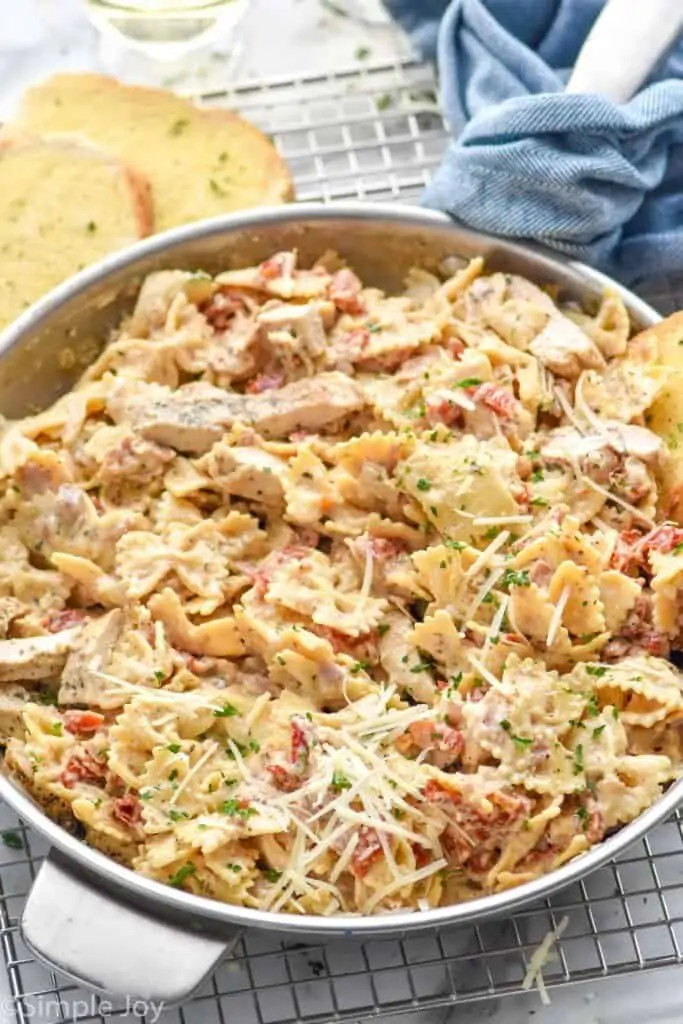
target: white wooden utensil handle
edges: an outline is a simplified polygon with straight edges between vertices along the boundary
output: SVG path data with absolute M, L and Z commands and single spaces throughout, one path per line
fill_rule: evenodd
M 683 30 L 683 0 L 608 0 L 585 41 L 565 91 L 572 93 L 595 92 L 618 103 L 626 102 L 636 93 L 659 61 Z

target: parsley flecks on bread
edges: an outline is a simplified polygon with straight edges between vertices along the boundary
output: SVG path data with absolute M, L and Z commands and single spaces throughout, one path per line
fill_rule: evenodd
M 202 109 L 170 92 L 120 84 L 106 77 L 88 74 L 60 74 L 26 92 L 18 121 L 25 130 L 43 135 L 55 132 L 79 133 L 124 161 L 134 164 L 151 181 L 157 230 L 235 210 L 284 202 L 293 197 L 292 183 L 287 167 L 269 140 L 258 129 L 231 111 L 220 109 Z
M 149 185 L 143 176 L 120 160 L 81 140 L 55 137 L 48 139 L 7 134 L 0 137 L 0 327 L 9 323 L 34 301 L 66 278 L 114 250 L 148 235 L 154 229 Z

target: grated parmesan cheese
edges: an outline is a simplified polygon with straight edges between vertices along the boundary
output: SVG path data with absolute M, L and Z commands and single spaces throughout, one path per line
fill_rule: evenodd
M 499 548 L 503 547 L 510 537 L 509 531 L 503 529 L 490 543 L 481 553 L 472 565 L 467 571 L 465 575 L 469 578 L 476 576 L 480 571 L 489 565 Z
M 569 924 L 569 916 L 564 916 L 556 928 L 549 931 L 535 951 L 532 956 L 521 986 L 523 990 L 528 991 L 535 983 L 538 987 L 541 1000 L 545 1005 L 549 1005 L 550 1001 L 542 974 L 542 968 L 557 957 L 552 951 L 553 946 L 559 940 Z
M 549 649 L 554 643 L 562 623 L 562 617 L 567 603 L 571 595 L 572 589 L 570 586 L 565 586 L 562 591 L 554 609 L 549 625 L 546 643 Z

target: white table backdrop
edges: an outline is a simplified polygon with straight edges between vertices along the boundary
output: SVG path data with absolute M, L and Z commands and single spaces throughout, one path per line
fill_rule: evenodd
M 361 60 L 379 60 L 405 54 L 409 46 L 401 33 L 392 26 L 374 27 L 359 24 L 325 10 L 317 0 L 254 0 L 240 31 L 240 48 L 215 46 L 181 64 L 147 68 L 137 57 L 122 58 L 120 53 L 100 46 L 98 36 L 83 16 L 79 0 L 0 0 L 0 119 L 9 116 L 24 86 L 58 69 L 117 71 L 130 80 L 180 87 L 221 87 L 229 76 L 243 79 L 350 65 Z M 551 1008 L 542 1007 L 537 994 L 457 1008 L 450 1013 L 438 1012 L 391 1019 L 397 1024 L 473 1024 L 485 1021 L 495 1024 L 649 1024 L 679 1024 L 683 1018 L 683 991 L 680 968 L 673 968 L 637 977 L 608 980 L 594 986 L 578 986 L 553 993 Z M 13 1019 L 6 975 L 0 963 L 0 1024 Z M 369 51 L 360 59 L 358 50 Z

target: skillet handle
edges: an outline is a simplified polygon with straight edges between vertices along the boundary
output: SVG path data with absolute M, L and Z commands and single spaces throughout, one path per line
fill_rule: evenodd
M 59 971 L 86 987 L 116 998 L 145 1000 L 155 1007 L 178 1003 L 188 998 L 228 951 L 235 934 L 223 940 L 197 934 L 180 926 L 156 919 L 97 890 L 55 859 L 54 852 L 50 851 L 29 894 L 21 922 L 22 935 L 31 952 L 51 969 Z

